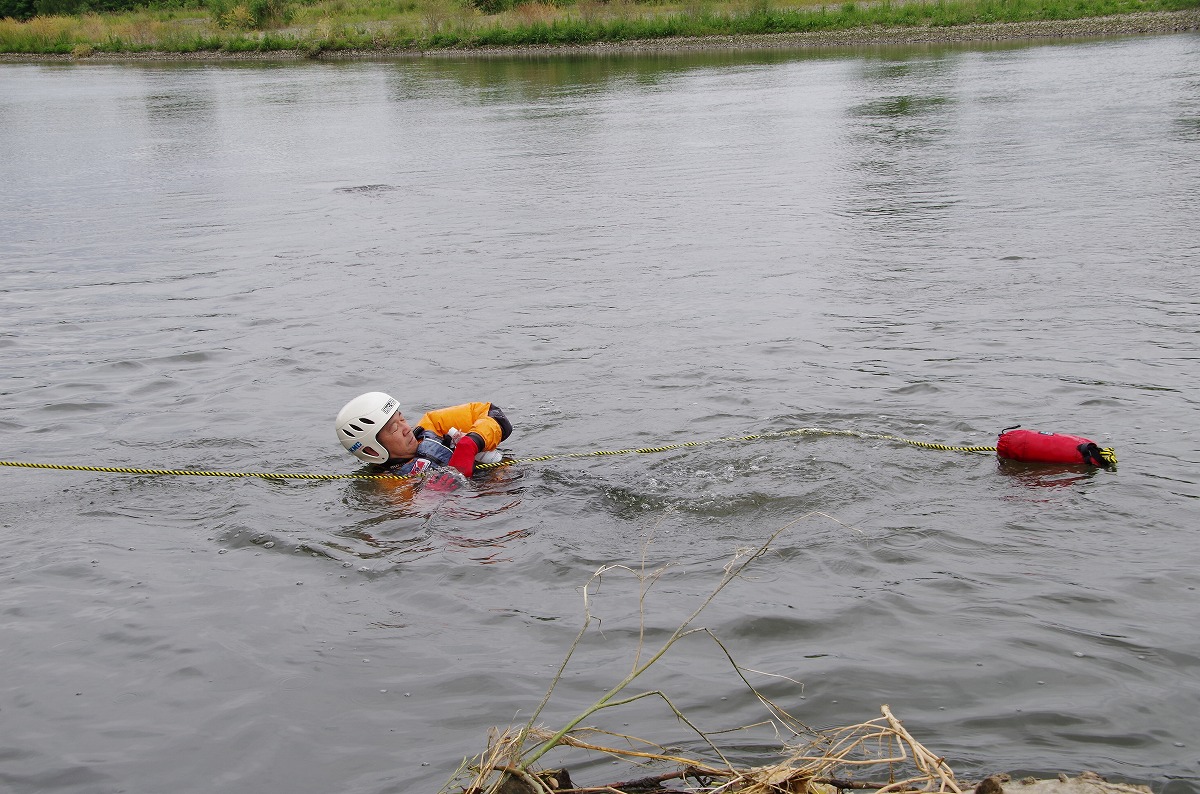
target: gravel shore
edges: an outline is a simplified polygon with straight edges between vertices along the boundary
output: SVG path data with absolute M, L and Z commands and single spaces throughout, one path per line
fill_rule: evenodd
M 488 57 L 533 54 L 617 54 L 732 49 L 738 50 L 832 48 L 887 45 L 1017 41 L 1028 40 L 1075 40 L 1134 35 L 1159 34 L 1200 30 L 1200 9 L 1171 12 L 1152 12 L 1082 19 L 981 24 L 946 27 L 867 28 L 845 31 L 654 39 L 572 45 L 550 45 L 422 50 L 398 49 L 322 52 L 316 58 L 320 60 L 385 59 L 406 59 L 428 57 Z M 295 51 L 260 53 L 233 53 L 215 52 L 193 53 L 96 53 L 85 58 L 63 55 L 0 54 L 0 62 L 65 61 L 115 62 L 126 61 L 281 61 L 306 59 L 310 57 Z
M 993 42 L 1046 39 L 1083 39 L 1133 35 L 1158 34 L 1200 30 L 1200 9 L 1174 12 L 1153 12 L 1073 20 L 982 24 L 945 27 L 865 28 L 845 31 L 675 38 L 566 46 L 536 46 L 471 50 L 427 51 L 424 55 L 461 55 L 465 52 L 481 55 L 544 52 L 575 53 L 620 53 L 731 49 L 786 49 L 932 43 Z

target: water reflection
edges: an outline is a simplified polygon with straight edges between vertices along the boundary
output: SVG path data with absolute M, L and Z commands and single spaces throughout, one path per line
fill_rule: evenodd
M 859 70 L 860 100 L 847 109 L 847 139 L 852 148 L 852 177 L 858 188 L 847 197 L 845 213 L 862 223 L 866 232 L 888 236 L 932 231 L 947 223 L 950 211 L 958 200 L 953 189 L 954 163 L 943 144 L 953 123 L 956 101 L 950 92 L 960 58 L 946 56 L 934 59 L 924 58 L 896 61 L 864 62 Z
M 1094 466 L 1029 463 L 1004 459 L 997 459 L 997 470 L 1000 475 L 1011 479 L 1014 485 L 1035 488 L 1059 488 L 1071 486 L 1090 480 L 1096 476 L 1100 469 Z
M 511 523 L 499 519 L 522 504 L 524 471 L 512 466 L 494 470 L 463 483 L 456 490 L 434 490 L 422 480 L 353 480 L 343 493 L 342 503 L 351 513 L 362 517 L 333 532 L 324 540 L 330 547 L 363 560 L 385 560 L 391 563 L 410 562 L 432 554 L 451 552 L 465 553 L 475 562 L 492 563 L 504 560 L 501 550 L 509 543 L 528 536 L 532 531 L 526 527 L 511 529 Z
M 506 102 L 540 102 L 564 97 L 602 94 L 619 86 L 655 91 L 666 86 L 676 77 L 693 72 L 738 67 L 765 66 L 818 57 L 816 53 L 773 51 L 748 52 L 728 50 L 714 51 L 644 54 L 636 57 L 617 55 L 504 55 L 487 58 L 429 58 L 414 64 L 406 63 L 396 66 L 400 79 L 393 83 L 396 99 L 413 98 L 415 87 L 428 85 L 431 78 L 447 81 L 468 89 L 483 103 Z

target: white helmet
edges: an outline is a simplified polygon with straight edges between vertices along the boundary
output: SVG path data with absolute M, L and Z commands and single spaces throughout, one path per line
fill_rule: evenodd
M 398 409 L 398 401 L 386 393 L 378 392 L 369 392 L 350 401 L 339 412 L 335 421 L 335 429 L 338 439 L 347 450 L 361 460 L 370 463 L 382 464 L 388 460 L 388 453 L 378 441 L 377 434 Z

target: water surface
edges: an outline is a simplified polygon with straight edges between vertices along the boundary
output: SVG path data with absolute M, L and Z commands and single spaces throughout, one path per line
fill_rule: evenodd
M 871 720 L 884 702 L 962 776 L 1093 771 L 1175 794 L 1200 791 L 1200 644 L 1197 640 L 1198 264 L 1200 241 L 1200 36 L 1176 35 L 1054 45 L 310 64 L 7 65 L 0 69 L 0 363 L 0 459 L 107 466 L 297 472 L 353 472 L 330 427 L 338 406 L 367 389 L 396 393 L 408 414 L 472 399 L 501 404 L 518 428 L 503 448 L 515 457 L 663 445 L 811 426 L 984 446 L 1011 424 L 1085 435 L 1118 451 L 1120 471 L 999 467 L 993 458 L 834 435 L 704 445 L 661 453 L 520 463 L 453 495 L 404 497 L 381 485 L 1 470 L 0 782 L 11 792 L 434 792 L 494 726 L 518 722 L 535 707 L 583 620 L 580 588 L 600 565 L 670 565 L 647 602 L 646 637 L 659 642 L 710 592 L 728 558 L 792 522 L 748 578 L 725 590 L 701 618 L 747 668 L 794 678 L 751 677 L 763 692 L 813 728 Z M 579 648 L 542 720 L 557 727 L 625 674 L 638 639 L 636 581 L 612 572 L 592 606 L 603 628 Z M 695 637 L 648 675 L 704 731 L 726 730 L 765 717 L 713 642 Z M 700 743 L 658 702 L 645 701 L 594 722 L 700 752 Z M 576 783 L 596 785 L 638 775 L 599 756 L 566 755 Z M 762 730 L 721 739 L 739 763 L 769 761 L 777 739 Z

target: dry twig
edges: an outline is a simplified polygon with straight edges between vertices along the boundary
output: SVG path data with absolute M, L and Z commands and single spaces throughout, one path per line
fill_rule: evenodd
M 739 577 L 790 527 L 818 513 L 806 515 L 781 527 L 759 548 L 739 551 L 725 567 L 723 577 L 704 601 L 678 626 L 660 648 L 643 659 L 647 593 L 666 568 L 647 572 L 644 552 L 641 570 L 618 565 L 600 567 L 583 587 L 584 622 L 532 717 L 522 728 L 490 732 L 487 750 L 470 765 L 475 775 L 462 790 L 466 794 L 503 794 L 506 790 L 546 794 L 557 792 L 628 794 L 650 791 L 669 791 L 660 784 L 675 780 L 696 794 L 831 794 L 842 789 L 874 790 L 881 794 L 916 792 L 964 794 L 948 765 L 916 740 L 884 704 L 879 718 L 832 731 L 814 731 L 754 688 L 724 644 L 707 628 L 691 628 L 698 615 L 730 582 Z M 716 642 L 741 680 L 771 715 L 770 724 L 781 724 L 794 735 L 814 737 L 802 746 L 782 745 L 780 761 L 766 766 L 737 768 L 703 731 L 689 720 L 662 690 L 654 690 L 622 696 L 626 688 L 683 637 L 703 632 Z M 605 574 L 616 571 L 631 573 L 639 580 L 639 637 L 631 671 L 597 701 L 556 731 L 535 726 L 536 722 L 594 618 L 590 599 Z M 584 720 L 601 710 L 627 704 L 649 697 L 657 697 L 712 750 L 713 758 L 687 756 L 642 739 L 580 726 Z M 675 765 L 675 770 L 630 781 L 585 788 L 558 787 L 556 778 L 533 772 L 536 762 L 556 746 L 602 753 L 634 764 L 663 763 Z M 862 782 L 864 775 L 887 782 Z M 524 747 L 529 740 L 538 743 L 531 750 Z M 608 737 L 589 741 L 585 736 Z M 616 738 L 622 746 L 611 746 Z

